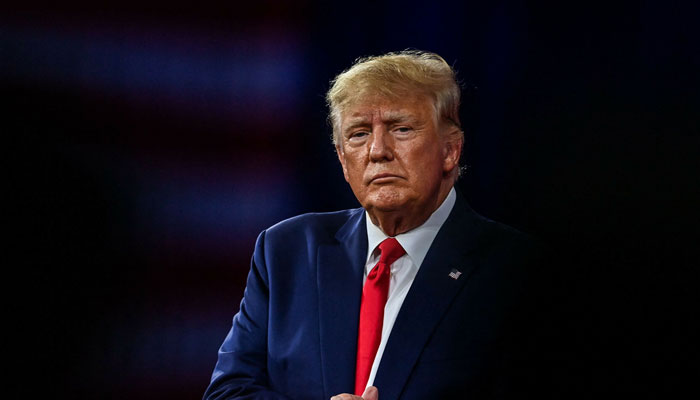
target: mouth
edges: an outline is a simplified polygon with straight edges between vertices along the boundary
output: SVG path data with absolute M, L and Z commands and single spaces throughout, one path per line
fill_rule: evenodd
M 372 183 L 376 184 L 389 183 L 397 180 L 402 178 L 400 176 L 389 173 L 381 173 L 375 175 L 370 179 L 369 183 L 372 184 Z

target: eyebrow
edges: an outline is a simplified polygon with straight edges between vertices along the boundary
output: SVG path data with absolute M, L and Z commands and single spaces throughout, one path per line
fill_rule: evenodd
M 346 132 L 356 128 L 359 127 L 370 125 L 371 118 L 361 117 L 356 117 L 351 119 L 344 125 L 343 130 L 341 131 Z
M 406 122 L 413 121 L 417 120 L 415 116 L 400 110 L 397 111 L 389 111 L 384 114 L 382 120 L 389 123 Z
M 416 117 L 408 113 L 401 110 L 395 111 L 388 111 L 383 114 L 382 119 L 383 122 L 389 124 L 404 122 L 412 122 L 416 120 Z M 358 116 L 356 117 L 350 117 L 346 125 L 343 130 L 344 133 L 355 128 L 370 125 L 371 123 L 371 118 L 364 116 Z

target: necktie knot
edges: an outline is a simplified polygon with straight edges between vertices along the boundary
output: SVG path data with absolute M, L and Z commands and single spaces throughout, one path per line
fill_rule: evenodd
M 388 238 L 383 241 L 378 246 L 381 251 L 380 258 L 379 262 L 384 264 L 389 265 L 393 264 L 396 260 L 405 254 L 406 252 L 400 244 L 395 238 Z

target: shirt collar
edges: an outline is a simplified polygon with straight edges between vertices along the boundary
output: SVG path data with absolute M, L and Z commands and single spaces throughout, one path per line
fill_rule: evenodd
M 423 224 L 407 232 L 394 236 L 404 249 L 411 260 L 418 267 L 420 267 L 432 243 L 441 227 L 447 219 L 456 201 L 456 193 L 453 187 L 446 198 L 442 203 Z M 366 211 L 366 226 L 368 238 L 368 252 L 366 260 L 368 261 L 379 244 L 388 237 L 381 229 L 372 223 Z M 366 266 L 369 271 L 374 266 Z

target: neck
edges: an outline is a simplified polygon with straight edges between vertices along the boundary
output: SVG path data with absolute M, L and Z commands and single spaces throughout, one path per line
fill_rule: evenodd
M 378 227 L 388 236 L 392 237 L 409 231 L 423 224 L 437 209 L 443 203 L 452 187 L 452 183 L 448 185 L 442 185 L 437 195 L 425 206 L 421 208 L 407 207 L 397 210 L 384 211 L 375 209 L 366 210 L 373 224 Z

